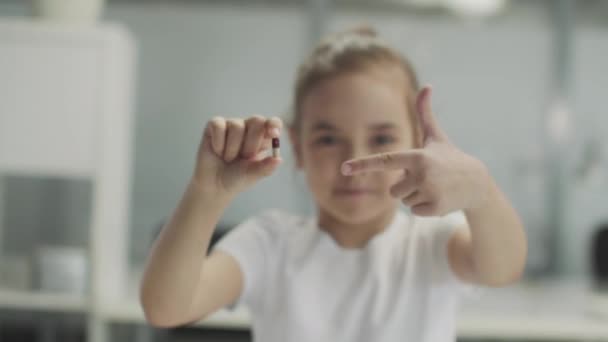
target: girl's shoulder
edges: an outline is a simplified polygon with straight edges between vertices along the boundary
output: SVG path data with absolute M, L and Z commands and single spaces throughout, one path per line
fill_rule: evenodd
M 305 218 L 277 209 L 271 209 L 252 216 L 229 230 L 220 240 L 214 248 L 225 250 L 234 255 L 247 255 L 240 260 L 255 259 L 256 253 L 274 253 L 279 250 L 295 237 L 298 236 L 298 230 L 301 231 L 306 222 Z

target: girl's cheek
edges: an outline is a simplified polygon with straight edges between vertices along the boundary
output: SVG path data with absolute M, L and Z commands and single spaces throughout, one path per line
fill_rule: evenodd
M 314 167 L 314 172 L 325 180 L 330 180 L 335 173 L 339 172 L 339 167 L 334 160 L 321 159 L 317 159 L 312 167 Z
M 403 176 L 403 171 L 392 171 L 384 173 L 382 181 L 387 189 L 388 189 L 398 182 L 402 180 Z
M 330 156 L 319 154 L 312 153 L 307 155 L 305 159 L 306 171 L 312 175 L 323 177 L 325 174 L 326 178 L 332 170 L 339 170 L 339 166 L 337 166 L 335 159 Z
M 335 151 L 330 149 L 318 149 L 309 151 L 308 155 L 308 159 L 312 166 L 323 167 L 330 164 L 336 164 L 340 154 Z

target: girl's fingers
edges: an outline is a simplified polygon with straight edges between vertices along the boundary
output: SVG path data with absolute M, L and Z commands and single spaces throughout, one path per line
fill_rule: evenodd
M 243 120 L 239 119 L 229 119 L 226 123 L 227 128 L 226 131 L 226 145 L 224 151 L 224 160 L 227 162 L 231 162 L 235 160 L 239 154 L 245 135 L 245 125 Z
M 437 206 L 435 203 L 431 202 L 426 202 L 411 206 L 411 210 L 415 215 L 422 216 L 433 216 L 437 214 Z
M 409 172 L 405 172 L 405 177 L 400 181 L 394 185 L 390 189 L 390 193 L 392 197 L 398 198 L 402 198 L 402 199 L 407 197 L 411 194 L 416 191 L 417 185 L 414 179 Z
M 416 150 L 405 152 L 390 152 L 373 155 L 366 157 L 351 160 L 347 161 L 342 164 L 342 173 L 345 175 L 352 175 L 364 172 L 406 169 L 413 172 L 420 164 L 423 158 L 422 154 Z
M 247 159 L 260 159 L 260 153 L 271 148 L 272 144 L 272 138 L 280 136 L 280 131 L 283 125 L 281 120 L 277 117 L 269 118 L 265 118 L 261 116 L 253 116 L 245 120 L 241 119 L 227 119 L 220 117 L 216 117 L 209 121 L 205 130 L 205 137 L 209 140 L 209 144 L 214 153 L 221 157 L 226 162 L 232 162 L 240 157 Z
M 423 192 L 419 191 L 416 190 L 410 194 L 406 197 L 402 199 L 403 204 L 412 208 L 417 206 L 428 202 L 428 200 L 427 196 L 425 196 Z
M 267 138 L 266 138 L 262 140 L 262 142 L 259 147 L 256 154 L 260 155 L 261 154 L 271 149 L 272 147 L 272 140 Z
M 263 140 L 265 135 L 266 125 L 266 119 L 260 116 L 255 116 L 248 118 L 245 122 L 245 135 L 244 142 L 242 147 L 241 152 L 242 157 L 249 159 L 255 156 Z
M 270 139 L 264 139 L 257 152 L 253 160 L 261 160 L 269 156 L 269 151 L 271 150 L 272 146 L 272 140 Z
M 274 117 L 267 119 L 265 124 L 266 126 L 267 138 L 278 138 L 280 135 L 280 131 L 282 130 L 283 124 L 281 119 L 277 117 Z
M 218 156 L 222 157 L 224 152 L 226 133 L 226 119 L 219 117 L 215 117 L 208 122 L 206 129 L 206 134 L 211 140 L 211 144 L 213 152 Z
M 248 158 L 254 158 L 259 159 L 259 154 L 264 151 L 269 150 L 272 146 L 272 138 L 279 137 L 283 125 L 281 119 L 275 117 L 267 119 L 259 116 L 256 116 L 246 120 L 245 124 L 246 128 L 246 136 L 242 152 L 243 157 Z
M 259 160 L 243 160 L 244 174 L 252 180 L 250 181 L 255 181 L 261 178 L 268 176 L 274 172 L 274 171 L 281 162 L 282 160 L 270 157 L 266 157 Z

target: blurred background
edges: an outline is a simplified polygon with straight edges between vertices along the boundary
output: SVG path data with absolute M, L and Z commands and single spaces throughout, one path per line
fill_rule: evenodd
M 458 325 L 459 341 L 608 341 L 608 298 L 602 290 L 608 267 L 606 232 L 608 228 L 608 117 L 605 104 L 608 88 L 608 0 L 211 0 L 0 0 L 0 341 L 250 341 L 248 313 L 242 311 L 222 312 L 195 327 L 165 330 L 147 327 L 137 301 L 137 284 L 148 249 L 161 226 L 178 201 L 192 171 L 196 149 L 205 123 L 213 116 L 284 115 L 289 109 L 296 68 L 312 46 L 326 33 L 368 23 L 411 60 L 422 82 L 435 86 L 434 109 L 443 127 L 459 147 L 484 161 L 522 215 L 529 235 L 529 258 L 524 282 L 512 288 L 486 291 L 464 306 Z M 217 236 L 264 208 L 275 207 L 302 214 L 312 213 L 312 201 L 286 147 L 282 152 L 287 161 L 278 172 L 238 198 L 224 215 Z

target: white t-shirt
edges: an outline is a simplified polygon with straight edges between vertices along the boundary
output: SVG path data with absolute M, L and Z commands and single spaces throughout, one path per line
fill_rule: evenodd
M 246 305 L 251 312 L 254 342 L 357 342 L 384 341 L 441 342 L 455 340 L 455 320 L 457 305 L 466 285 L 458 280 L 451 270 L 447 257 L 447 243 L 453 228 L 464 220 L 461 213 L 440 218 L 422 218 L 399 211 L 387 229 L 373 237 L 363 249 L 346 249 L 339 246 L 330 235 L 317 227 L 316 218 L 303 219 L 277 211 L 271 211 L 241 223 L 214 247 L 235 257 L 244 275 L 244 289 L 236 305 Z

